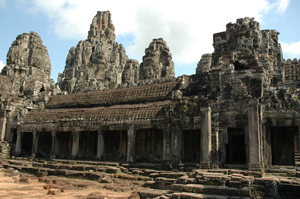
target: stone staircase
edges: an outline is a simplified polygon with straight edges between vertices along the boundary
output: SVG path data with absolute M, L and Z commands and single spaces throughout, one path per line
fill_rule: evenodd
M 250 183 L 252 183 L 254 178 L 253 176 L 243 176 L 243 174 L 236 174 L 228 175 L 228 170 L 195 170 L 189 173 L 183 172 L 169 172 L 153 173 L 149 176 L 153 178 L 153 181 L 147 181 L 144 186 L 154 189 L 170 190 L 173 191 L 172 198 L 232 198 L 232 197 L 244 199 L 248 198 L 252 198 L 250 188 Z M 225 173 L 220 173 L 222 171 Z
M 144 187 L 138 190 L 139 198 L 168 198 L 195 199 L 212 198 L 225 199 L 234 198 L 239 199 L 262 198 L 268 199 L 273 198 L 280 198 L 280 194 L 285 196 L 281 198 L 299 198 L 300 192 L 300 179 L 297 178 L 297 171 L 294 177 L 288 176 L 278 176 L 267 173 L 253 171 L 232 169 L 225 169 L 207 170 L 195 169 L 190 172 L 177 171 L 157 170 L 160 166 L 156 164 L 133 164 L 90 161 L 68 160 L 49 160 L 49 161 L 33 158 L 17 158 L 15 159 L 0 161 L 4 168 L 12 168 L 24 173 L 37 174 L 44 176 L 63 176 L 69 178 L 75 178 L 93 180 L 97 180 L 101 179 L 105 176 L 109 176 L 113 179 L 126 180 L 138 182 Z
M 296 166 L 300 166 L 300 152 L 295 152 L 295 164 Z

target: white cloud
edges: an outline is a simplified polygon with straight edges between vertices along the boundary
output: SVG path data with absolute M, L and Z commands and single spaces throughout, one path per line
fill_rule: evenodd
M 288 57 L 292 59 L 296 57 L 300 58 L 300 41 L 296 42 L 289 43 L 283 42 L 281 42 L 282 50 L 284 54 L 287 54 L 287 58 Z
M 5 65 L 3 62 L 3 61 L 0 60 L 0 72 Z
M 291 0 L 278 0 L 277 5 L 277 10 L 276 11 L 281 14 L 283 14 L 286 10 L 289 5 L 290 1 Z
M 5 7 L 6 3 L 6 0 L 0 0 L 0 8 L 3 7 Z
M 175 63 L 183 64 L 198 61 L 203 53 L 210 53 L 213 51 L 212 42 L 212 34 L 218 32 L 225 31 L 227 23 L 234 22 L 238 18 L 247 16 L 252 17 L 261 22 L 265 14 L 272 11 L 284 12 L 289 3 L 289 0 L 279 0 L 275 3 L 271 3 L 267 0 L 253 0 L 245 6 L 245 0 L 219 0 L 201 1 L 187 0 L 183 1 L 159 0 L 146 1 L 130 0 L 125 1 L 121 0 L 102 1 L 96 0 L 87 0 L 83 1 L 79 0 L 33 0 L 29 2 L 24 0 L 18 0 L 23 2 L 23 6 L 31 13 L 40 13 L 44 14 L 52 20 L 52 27 L 54 31 L 60 38 L 67 39 L 85 39 L 87 35 L 92 18 L 98 10 L 102 11 L 111 10 L 113 23 L 116 28 L 116 34 L 133 33 L 135 36 L 135 43 L 126 50 L 129 57 L 140 60 L 144 54 L 144 49 L 148 47 L 153 38 L 163 38 L 167 43 L 173 56 Z

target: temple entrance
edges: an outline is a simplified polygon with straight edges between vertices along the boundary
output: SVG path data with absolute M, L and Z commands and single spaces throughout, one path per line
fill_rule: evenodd
M 57 132 L 56 139 L 56 148 L 55 152 L 57 160 L 58 159 L 71 159 L 72 148 L 73 138 L 72 132 Z
M 293 126 L 289 127 L 271 127 L 271 139 L 272 159 L 272 165 L 279 165 L 294 166 L 295 164 L 295 154 L 294 143 L 295 135 L 298 131 L 298 127 L 296 126 Z
M 17 129 L 12 129 L 11 128 L 12 138 L 11 140 L 13 144 L 16 144 L 17 140 Z
M 198 130 L 183 130 L 183 144 L 184 142 L 183 160 L 185 163 L 190 162 L 195 163 L 199 163 L 200 161 L 200 129 Z
M 87 160 L 90 159 L 95 159 L 97 154 L 97 147 L 98 133 L 95 131 L 81 131 L 79 135 L 79 159 L 83 159 Z
M 37 137 L 38 141 L 37 150 L 35 157 L 38 158 L 50 158 L 50 154 L 52 145 L 52 139 L 51 132 L 38 132 Z
M 232 164 L 245 165 L 246 163 L 246 150 L 245 137 L 244 128 L 229 128 L 227 129 L 228 135 L 228 143 L 226 146 L 226 164 Z
M 104 142 L 104 149 L 103 160 L 110 161 L 126 161 L 127 149 L 127 131 L 121 130 L 107 130 L 103 132 Z
M 24 132 L 22 133 L 21 144 L 21 152 L 20 156 L 29 156 L 31 155 L 32 145 L 33 137 L 33 133 L 31 132 Z
M 11 129 L 10 142 L 10 148 L 11 146 L 10 152 L 10 156 L 15 156 L 17 155 L 15 150 L 16 150 L 17 134 L 17 129 Z
M 136 131 L 136 149 L 135 147 L 136 155 L 136 161 L 139 162 L 162 162 L 163 156 L 163 130 L 159 129 L 142 129 Z

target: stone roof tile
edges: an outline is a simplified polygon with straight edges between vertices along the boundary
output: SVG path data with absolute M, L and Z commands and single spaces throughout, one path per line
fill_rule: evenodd
M 48 109 L 34 110 L 30 112 L 23 118 L 22 123 L 41 123 L 56 122 L 68 120 L 95 120 L 108 121 L 113 120 L 136 119 L 152 119 L 157 118 L 164 117 L 163 112 L 164 114 L 163 108 L 166 102 L 157 102 L 144 104 L 124 105 L 119 105 L 108 107 L 81 108 L 67 109 Z
M 155 101 L 162 100 L 171 99 L 171 91 L 177 86 L 178 82 L 166 82 L 168 83 L 153 84 L 128 88 L 114 89 L 103 91 L 95 91 L 84 93 L 77 93 L 65 95 L 58 95 L 52 96 L 46 106 L 48 108 L 66 108 L 87 107 L 104 106 L 120 104 L 131 103 L 140 103 L 148 101 Z

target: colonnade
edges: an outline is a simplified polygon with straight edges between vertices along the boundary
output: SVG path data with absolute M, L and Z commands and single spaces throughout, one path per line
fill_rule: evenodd
M 162 139 L 163 147 L 162 162 L 169 162 L 176 167 L 182 159 L 181 153 L 182 149 L 182 130 L 180 123 L 175 122 L 168 128 L 162 128 L 163 134 L 163 141 Z M 255 170 L 261 168 L 260 136 L 259 119 L 259 115 L 257 104 L 253 104 L 248 107 L 249 129 L 249 166 Z M 200 163 L 199 161 L 200 168 L 207 169 L 211 168 L 212 162 L 212 139 L 211 108 L 201 108 L 200 135 Z M 136 158 L 136 133 L 139 129 L 132 125 L 128 125 L 127 132 L 126 162 L 131 163 L 135 162 Z M 105 153 L 104 149 L 105 143 L 104 134 L 105 130 L 100 127 L 97 131 L 97 147 L 96 160 L 103 160 Z M 72 133 L 72 142 L 71 159 L 77 159 L 80 151 L 79 142 L 79 138 L 80 132 L 77 128 L 73 128 Z M 55 158 L 56 154 L 57 136 L 57 131 L 52 130 L 51 135 L 51 143 L 50 158 Z M 32 141 L 31 156 L 34 157 L 37 152 L 38 138 L 37 130 L 35 128 L 32 132 Z M 19 129 L 17 131 L 16 154 L 21 154 L 22 147 L 21 144 L 21 136 L 23 132 Z

